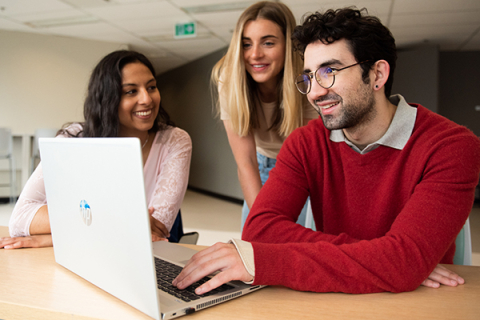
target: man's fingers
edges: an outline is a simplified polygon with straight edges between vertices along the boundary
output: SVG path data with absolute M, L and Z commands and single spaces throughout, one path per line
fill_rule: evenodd
M 199 295 L 212 290 L 231 280 L 251 281 L 252 277 L 246 270 L 240 257 L 234 245 L 232 244 L 218 243 L 213 246 L 194 255 L 182 271 L 172 283 L 180 289 L 184 289 L 200 279 L 217 271 L 220 272 L 194 291 Z
M 456 286 L 459 284 L 464 284 L 464 279 L 454 272 L 440 265 L 437 265 L 433 272 L 432 272 L 428 278 L 439 283 L 440 284 L 451 286 Z
M 436 269 L 437 272 L 448 279 L 449 279 L 453 280 L 459 284 L 464 284 L 465 280 L 460 276 L 454 272 L 443 266 L 439 265 L 438 265 Z
M 193 283 L 214 272 L 223 269 L 226 262 L 223 258 L 222 243 L 218 243 L 210 247 L 195 254 L 185 266 L 181 273 L 174 280 L 172 284 L 180 289 L 184 289 Z
M 217 260 L 211 260 L 207 261 L 199 260 L 198 263 L 192 264 L 188 267 L 186 266 L 182 271 L 172 283 L 172 284 L 180 289 L 184 289 L 194 283 L 206 276 L 211 274 L 219 269 L 217 266 L 218 261 Z
M 234 279 L 231 275 L 231 270 L 226 270 L 228 271 L 221 272 L 219 273 L 208 281 L 196 289 L 195 292 L 198 295 L 200 295 L 210 291 Z
M 440 287 L 440 283 L 436 282 L 437 281 L 433 281 L 430 279 L 426 279 L 426 280 L 422 282 L 422 285 L 427 287 L 434 288 L 438 288 Z
M 439 273 L 432 273 L 429 277 L 429 279 L 437 282 L 444 285 L 452 286 L 456 286 L 458 285 L 458 281 L 447 276 L 445 276 Z

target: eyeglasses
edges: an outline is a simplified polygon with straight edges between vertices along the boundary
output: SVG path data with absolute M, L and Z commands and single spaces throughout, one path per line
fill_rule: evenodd
M 339 72 L 348 68 L 367 62 L 368 60 L 356 63 L 345 67 L 340 69 L 335 69 L 327 66 L 323 67 L 319 67 L 315 72 L 315 79 L 320 86 L 326 89 L 330 88 L 334 85 L 335 81 L 335 75 Z M 297 76 L 295 80 L 295 84 L 298 90 L 303 94 L 307 94 L 311 91 L 312 81 L 314 75 L 313 71 L 308 73 L 304 73 Z

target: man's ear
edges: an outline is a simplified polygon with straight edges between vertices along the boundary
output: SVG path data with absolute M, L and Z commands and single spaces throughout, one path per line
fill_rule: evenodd
M 373 89 L 377 91 L 383 88 L 389 77 L 390 69 L 389 63 L 387 61 L 383 60 L 379 60 L 377 61 L 376 61 L 371 70 L 373 73 L 372 79 Z

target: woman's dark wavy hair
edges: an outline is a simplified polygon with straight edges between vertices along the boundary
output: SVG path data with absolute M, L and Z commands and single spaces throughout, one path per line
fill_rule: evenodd
M 120 126 L 118 112 L 122 94 L 122 71 L 125 65 L 137 62 L 141 63 L 147 67 L 155 77 L 155 71 L 153 66 L 149 60 L 142 54 L 134 51 L 124 50 L 119 50 L 111 53 L 106 56 L 97 64 L 92 73 L 88 85 L 87 96 L 84 103 L 84 114 L 85 122 L 82 123 L 83 131 L 79 133 L 84 137 L 118 137 Z M 152 127 L 148 132 L 156 132 L 160 130 L 164 130 L 167 126 L 175 126 L 168 114 L 160 104 L 158 114 Z
M 330 9 L 324 13 L 317 12 L 303 18 L 303 23 L 295 28 L 292 37 L 296 50 L 300 51 L 302 58 L 307 45 L 319 40 L 325 44 L 330 44 L 341 39 L 345 39 L 349 45 L 354 56 L 357 62 L 368 61 L 368 62 L 361 64 L 364 82 L 368 83 L 368 73 L 374 63 L 379 60 L 384 60 L 388 62 L 390 66 L 390 72 L 389 77 L 385 85 L 385 94 L 388 98 L 391 93 L 397 56 L 396 51 L 395 41 L 389 29 L 382 24 L 379 19 L 373 16 L 369 16 L 365 8 L 359 10 L 353 7 L 349 7 L 335 10 Z

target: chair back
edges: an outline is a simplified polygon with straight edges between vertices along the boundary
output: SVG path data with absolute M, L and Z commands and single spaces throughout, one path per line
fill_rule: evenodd
M 304 226 L 313 230 L 316 231 L 316 227 L 315 222 L 313 218 L 313 212 L 312 210 L 310 198 L 308 198 L 307 203 L 307 209 L 306 213 L 305 224 Z
M 455 242 L 456 244 L 456 249 L 453 261 L 454 264 L 459 265 L 472 265 L 472 251 L 471 236 L 469 219 L 468 218 L 465 224 L 458 235 Z
M 196 245 L 199 237 L 199 233 L 195 231 L 186 233 L 180 238 L 179 243 L 185 244 L 189 244 Z
M 10 158 L 13 152 L 13 140 L 10 128 L 0 128 L 0 158 Z
M 39 138 L 44 137 L 48 138 L 49 137 L 55 137 L 58 130 L 59 129 L 45 128 L 39 128 L 35 130 L 35 132 L 34 139 L 32 149 L 32 157 L 37 158 L 39 158 L 39 146 L 38 144 Z

